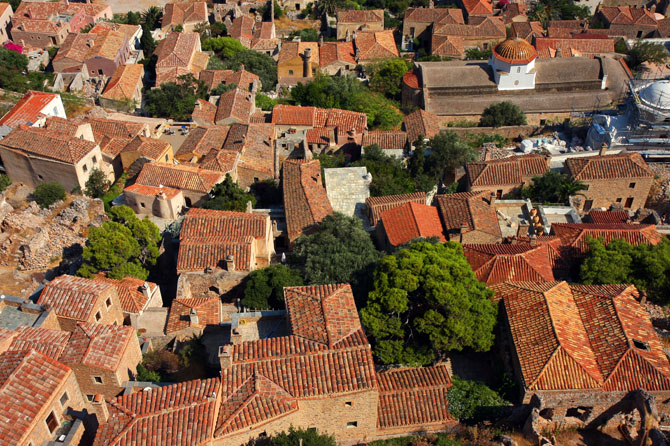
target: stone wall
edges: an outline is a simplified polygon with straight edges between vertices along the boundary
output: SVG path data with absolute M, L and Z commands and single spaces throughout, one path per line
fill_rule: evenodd
M 586 197 L 579 201 L 582 207 L 577 210 L 582 212 L 587 200 L 593 200 L 591 208 L 609 208 L 612 204 L 619 203 L 623 206 L 626 206 L 628 198 L 633 198 L 632 206 L 626 208 L 634 211 L 644 206 L 647 200 L 651 186 L 653 182 L 653 178 L 629 178 L 598 180 L 582 181 L 589 186 L 588 190 L 582 192 Z M 634 184 L 634 187 L 629 187 Z

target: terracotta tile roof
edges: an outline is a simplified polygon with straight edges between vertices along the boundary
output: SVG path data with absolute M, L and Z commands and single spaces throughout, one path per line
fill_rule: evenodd
M 140 134 L 146 126 L 145 124 L 135 122 L 96 118 L 87 118 L 81 122 L 91 124 L 95 141 L 99 142 L 103 137 L 114 138 L 131 139 Z
M 319 42 L 304 42 L 284 41 L 280 50 L 278 60 L 278 64 L 281 65 L 291 61 L 296 58 L 301 58 L 301 57 L 307 49 L 311 49 L 311 63 L 316 65 L 318 67 L 320 62 L 319 47 Z
M 440 131 L 439 121 L 437 115 L 435 115 L 422 109 L 420 109 L 404 117 L 403 124 L 409 141 L 412 145 L 421 135 L 425 138 L 431 138 L 439 133 Z
M 549 163 L 547 159 L 541 155 L 532 154 L 528 155 L 518 156 L 484 162 L 477 162 L 469 163 L 464 167 L 468 176 L 468 181 L 471 186 L 521 185 L 526 178 L 543 175 L 549 168 Z
M 540 21 L 531 21 L 529 22 L 512 22 L 511 25 L 512 33 L 511 37 L 520 38 L 524 39 L 530 42 L 535 38 L 544 36 L 545 32 Z
M 271 118 L 272 114 L 271 112 L 267 112 L 260 110 L 258 110 L 250 116 L 250 123 L 252 124 L 256 124 L 271 123 Z
M 45 128 L 53 132 L 60 133 L 71 137 L 75 135 L 81 124 L 77 121 L 65 119 L 60 117 L 52 116 L 48 116 L 45 121 L 44 128 Z
M 216 409 L 216 395 L 220 388 L 220 380 L 215 378 L 188 381 L 163 387 L 153 388 L 108 400 L 109 420 L 97 430 L 94 446 L 148 445 L 153 444 L 180 446 L 200 445 L 212 438 Z
M 115 31 L 108 30 L 97 34 L 90 33 L 70 33 L 60 47 L 53 61 L 56 62 L 62 59 L 67 59 L 83 63 L 89 59 L 98 57 L 109 59 L 114 61 L 128 39 L 125 35 Z
M 212 150 L 220 151 L 222 148 L 229 131 L 229 127 L 215 126 L 200 126 L 190 130 L 189 134 L 177 151 L 174 157 L 189 155 L 193 155 L 199 158 L 205 156 Z
M 379 429 L 395 428 L 403 426 L 421 425 L 450 422 L 454 421 L 448 411 L 448 404 L 447 393 L 452 381 L 447 368 L 444 364 L 430 367 L 392 369 L 378 374 L 377 379 L 379 386 L 379 399 L 377 419 L 377 425 Z
M 246 47 L 250 46 L 250 40 L 252 39 L 253 35 L 254 20 L 250 17 L 245 15 L 241 15 L 243 16 L 238 17 L 233 20 L 232 25 L 229 30 L 230 37 L 234 38 L 240 41 Z
M 647 178 L 653 176 L 642 156 L 638 153 L 619 153 L 621 154 L 588 157 L 572 158 L 567 159 L 565 165 L 566 173 L 575 178 L 581 180 L 595 180 L 625 178 Z
M 494 206 L 489 203 L 490 194 L 483 192 L 466 192 L 446 195 L 436 195 L 435 198 L 445 231 L 450 234 L 450 239 L 455 237 L 458 238 L 458 232 L 464 229 L 465 232 L 477 231 L 495 239 L 503 238 L 499 225 L 496 211 Z
M 124 187 L 124 192 L 129 192 L 142 195 L 153 198 L 161 194 L 163 194 L 167 199 L 171 199 L 178 195 L 181 191 L 178 189 L 167 187 L 161 187 L 147 186 L 138 184 L 134 184 L 125 188 Z
M 320 49 L 320 58 L 319 62 L 321 67 L 325 67 L 333 63 L 338 62 L 347 64 L 351 64 L 352 69 L 356 65 L 354 45 L 352 41 L 346 42 L 324 42 Z
M 426 237 L 424 238 L 436 237 L 442 242 L 446 241 L 437 208 L 414 202 L 408 202 L 381 213 L 381 219 L 385 232 L 390 244 L 396 247 L 419 237 Z
M 53 308 L 56 314 L 60 317 L 84 321 L 89 319 L 95 305 L 101 294 L 106 292 L 113 287 L 111 284 L 103 283 L 89 279 L 66 275 L 61 275 L 45 285 L 41 293 L 37 303 L 41 305 L 48 305 Z
M 444 57 L 460 57 L 464 55 L 464 51 L 463 38 L 460 36 L 453 36 L 437 34 L 433 34 L 431 42 L 431 55 L 436 55 Z
M 274 124 L 254 124 L 244 125 L 246 129 L 246 133 L 243 140 L 239 144 L 235 144 L 236 133 L 235 130 L 243 125 L 234 124 L 231 129 L 223 149 L 229 149 L 229 140 L 233 147 L 238 146 L 241 152 L 238 167 L 270 176 L 275 176 L 274 143 L 273 145 L 274 129 Z
M 166 153 L 171 147 L 170 143 L 164 140 L 140 136 L 137 136 L 127 144 L 121 152 L 136 152 L 140 154 L 140 156 L 148 158 L 154 161 L 163 160 L 162 155 Z
M 46 410 L 55 393 L 72 373 L 70 368 L 40 353 L 33 351 L 14 351 L 0 354 L 0 405 L 3 409 L 2 418 L 0 425 L 0 445 L 5 446 L 23 444 L 39 414 Z
M 591 223 L 598 224 L 620 224 L 627 223 L 630 219 L 629 215 L 627 211 L 605 211 L 591 210 L 588 215 Z
M 104 136 L 99 142 L 101 150 L 103 154 L 107 155 L 113 159 L 117 157 L 126 146 L 127 144 L 131 142 L 131 139 L 119 138 L 111 138 Z
M 161 185 L 178 189 L 194 191 L 203 193 L 208 193 L 215 185 L 223 180 L 225 176 L 222 172 L 207 170 L 195 167 L 154 162 L 145 164 L 137 178 L 136 183 L 156 187 Z
M 205 69 L 209 58 L 207 54 L 199 51 L 200 47 L 200 39 L 198 33 L 189 33 L 185 32 L 177 33 L 173 32 L 168 34 L 165 39 L 161 40 L 158 44 L 154 53 L 157 55 L 156 70 L 156 85 L 160 85 L 167 82 L 176 82 L 180 75 L 191 73 L 197 76 L 199 72 Z
M 31 156 L 50 159 L 71 164 L 75 164 L 85 157 L 93 150 L 97 147 L 96 143 L 82 139 L 69 136 L 42 128 L 28 127 L 16 128 L 0 141 L 0 145 L 10 149 L 19 151 Z
M 170 310 L 165 331 L 168 334 L 191 327 L 200 328 L 209 325 L 219 325 L 221 318 L 221 303 L 218 297 L 210 298 L 194 298 L 188 299 L 182 298 L 178 298 L 173 301 Z M 189 316 L 194 310 L 198 318 L 198 323 L 194 324 L 189 320 Z
M 234 88 L 220 96 L 214 122 L 218 122 L 228 118 L 232 118 L 241 123 L 248 123 L 255 104 L 254 100 L 253 93 L 238 88 Z
M 514 20 L 527 19 L 526 13 L 527 11 L 527 5 L 524 3 L 509 3 L 502 5 L 500 17 L 501 16 L 505 24 L 515 23 Z M 517 23 L 523 23 L 522 21 Z
M 249 212 L 222 211 L 198 208 L 192 208 L 187 213 L 182 225 L 179 238 L 183 239 L 193 237 L 203 237 L 216 235 L 236 237 L 251 236 L 257 239 L 264 239 L 267 232 L 267 215 Z
M 260 78 L 255 74 L 242 69 L 238 71 L 228 70 L 204 70 L 199 73 L 199 80 L 203 81 L 210 90 L 215 89 L 218 85 L 222 83 L 226 85 L 234 83 L 240 88 L 246 90 L 251 91 L 254 82 L 259 82 Z
M 425 204 L 426 200 L 426 192 L 415 192 L 417 193 L 393 195 L 378 197 L 368 197 L 366 200 L 366 204 L 368 211 L 371 225 L 375 227 L 379 220 L 382 212 L 396 207 L 406 203 L 413 202 L 421 204 Z
M 600 14 L 606 21 L 606 25 L 630 25 L 634 24 L 643 25 L 655 25 L 657 22 L 654 16 L 654 14 L 645 8 L 638 8 L 627 6 L 601 6 L 599 9 Z
M 21 326 L 16 329 L 16 336 L 9 347 L 7 351 L 15 351 L 34 350 L 56 360 L 60 358 L 70 339 L 71 333 L 66 331 L 48 329 L 39 327 L 35 327 Z
M 134 25 L 124 24 L 112 22 L 97 22 L 89 32 L 95 34 L 105 32 L 110 30 L 118 32 L 126 36 L 129 40 L 135 37 L 141 29 L 141 25 Z
M 335 285 L 320 285 L 300 287 L 284 287 L 284 295 L 288 318 L 292 335 L 323 344 L 331 348 L 336 347 L 342 341 L 361 329 L 361 326 L 350 284 L 337 284 Z
M 250 236 L 214 236 L 190 237 L 181 240 L 180 245 L 177 263 L 177 273 L 192 271 L 203 271 L 208 268 L 221 268 L 224 260 L 230 257 L 234 259 L 236 271 L 250 271 L 252 268 L 252 247 L 254 239 Z
M 495 297 L 503 299 L 504 305 L 526 388 L 536 390 L 599 389 L 606 391 L 628 391 L 641 387 L 651 390 L 670 390 L 670 365 L 646 312 L 635 299 L 638 295 L 637 290 L 631 285 L 569 286 L 564 282 L 544 283 L 519 282 L 494 285 Z
M 407 144 L 407 133 L 403 131 L 381 130 L 376 131 L 371 131 L 364 134 L 361 145 L 364 147 L 375 144 L 379 146 L 380 148 L 388 150 L 404 150 Z
M 315 118 L 314 127 L 335 127 L 339 142 L 348 136 L 351 130 L 357 135 L 361 135 L 367 128 L 367 115 L 363 113 L 339 109 L 323 109 L 317 108 L 315 111 Z
M 110 80 L 101 96 L 107 99 L 118 100 L 132 99 L 138 86 L 142 87 L 142 81 L 144 74 L 144 67 L 140 64 L 131 64 L 119 66 Z
M 307 130 L 305 137 L 308 144 L 313 144 L 328 145 L 335 144 L 337 140 L 335 136 L 335 128 L 331 127 L 329 128 L 315 128 Z
M 449 23 L 436 25 L 433 34 L 448 36 L 458 36 L 469 39 L 484 39 L 501 40 L 506 38 L 506 28 L 504 23 L 500 17 L 471 17 L 468 19 L 468 24 L 455 24 Z
M 274 106 L 272 113 L 272 123 L 276 125 L 290 125 L 313 126 L 315 125 L 316 107 L 306 106 L 307 107 L 279 104 Z
M 120 280 L 108 278 L 102 273 L 97 273 L 92 279 L 98 281 L 105 283 L 109 283 L 115 286 L 123 312 L 134 313 L 139 313 L 144 309 L 148 302 L 148 297 L 141 291 L 145 283 L 149 288 L 150 292 L 154 292 L 159 285 L 152 282 L 145 281 L 131 277 L 127 277 Z M 163 192 L 171 198 L 173 193 L 180 192 L 173 189 L 163 188 Z M 138 188 L 147 188 L 147 186 L 134 185 L 125 189 Z M 144 195 L 156 195 L 156 193 Z M 136 192 L 141 193 L 141 191 L 135 190 Z
M 29 90 L 0 120 L 0 125 L 6 125 L 13 128 L 17 127 L 22 124 L 36 123 L 42 114 L 43 109 L 52 101 L 60 95 L 56 94 Z
M 553 234 L 559 237 L 565 249 L 567 256 L 579 257 L 584 255 L 588 249 L 587 239 L 590 237 L 597 238 L 602 237 L 606 244 L 615 239 L 622 239 L 633 245 L 646 244 L 655 245 L 661 242 L 663 237 L 657 231 L 655 225 L 643 224 L 599 224 L 583 223 L 579 224 L 573 223 L 554 223 L 551 230 Z
M 567 38 L 536 37 L 535 44 L 539 57 L 547 58 L 554 57 L 585 57 L 615 52 L 614 45 L 614 39 L 604 35 L 596 34 L 579 34 L 578 36 Z
M 384 17 L 384 9 L 376 9 L 372 10 L 337 10 L 337 23 L 383 23 Z
M 464 22 L 462 10 L 457 8 L 408 8 L 404 14 L 404 22 L 405 24 L 413 22 L 416 23 L 459 23 L 463 24 Z
M 134 327 L 127 326 L 106 325 L 94 323 L 79 322 L 72 335 L 59 361 L 68 365 L 81 365 L 108 370 L 114 372 L 118 371 L 122 359 L 130 343 L 138 342 Z
M 364 61 L 371 61 L 379 59 L 399 57 L 398 51 L 393 34 L 393 30 L 386 30 L 384 31 L 368 32 L 362 31 L 357 33 L 354 43 L 357 50 L 359 50 L 359 62 Z
M 199 23 L 208 21 L 207 2 L 182 2 L 180 3 L 169 3 L 165 5 L 162 20 L 162 27 L 165 27 L 169 25 L 179 25 Z
M 205 124 L 208 126 L 213 126 L 215 122 L 217 110 L 217 106 L 209 101 L 202 99 L 198 99 L 195 104 L 191 117 L 192 121 Z
M 204 156 L 200 161 L 199 166 L 204 169 L 219 171 L 223 173 L 230 173 L 237 169 L 240 158 L 239 152 L 211 149 L 209 153 Z
M 493 9 L 492 2 L 488 0 L 461 0 L 465 10 L 468 15 L 489 15 L 493 13 Z
M 289 241 L 292 242 L 306 231 L 322 220 L 326 216 L 334 212 L 328 200 L 326 191 L 322 184 L 320 162 L 316 160 L 307 161 L 303 160 L 286 160 L 283 164 L 283 195 Z
M 420 83 L 418 77 L 419 72 L 415 67 L 403 75 L 402 82 L 410 88 L 415 89 L 420 89 Z
M 527 281 L 542 282 L 555 280 L 552 270 L 554 265 L 552 259 L 551 248 L 545 244 L 538 244 L 534 246 L 525 243 L 523 244 L 463 244 L 463 251 L 466 258 L 475 273 L 477 279 L 489 285 L 510 281 L 518 282 Z

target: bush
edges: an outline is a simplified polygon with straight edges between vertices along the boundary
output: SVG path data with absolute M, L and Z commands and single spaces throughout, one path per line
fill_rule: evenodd
M 0 174 L 0 192 L 4 191 L 12 182 L 10 178 L 5 174 Z
M 136 381 L 149 382 L 161 382 L 161 376 L 158 372 L 154 371 L 150 371 L 145 368 L 142 364 L 138 364 L 137 367 Z
M 448 392 L 449 412 L 452 416 L 462 422 L 476 422 L 481 421 L 499 416 L 503 407 L 509 405 L 499 394 L 481 382 L 464 380 L 457 377 L 453 377 L 452 384 Z
M 483 112 L 480 121 L 479 126 L 484 127 L 494 127 L 507 126 L 524 125 L 527 123 L 525 114 L 518 106 L 508 101 L 498 103 L 488 106 Z
M 333 436 L 326 434 L 320 434 L 314 429 L 297 429 L 291 426 L 289 429 L 288 433 L 282 432 L 273 436 L 271 440 L 271 446 L 296 446 L 300 444 L 303 446 L 337 446 Z
M 92 198 L 102 198 L 109 189 L 111 185 L 104 172 L 98 168 L 94 168 L 91 172 L 88 179 L 85 184 L 84 193 L 88 196 Z
M 245 307 L 255 309 L 280 309 L 284 308 L 284 301 L 283 288 L 290 286 L 299 286 L 303 285 L 303 280 L 299 271 L 280 264 L 272 265 L 267 268 L 257 270 L 249 274 L 249 279 L 246 285 L 244 293 L 244 297 L 241 302 Z
M 167 350 L 159 350 L 150 352 L 145 355 L 142 364 L 149 372 L 157 372 L 162 375 L 173 373 L 179 370 L 179 362 L 180 364 L 179 356 Z
M 35 200 L 41 208 L 47 208 L 57 201 L 65 199 L 66 195 L 65 189 L 58 183 L 51 182 L 38 185 L 33 194 Z

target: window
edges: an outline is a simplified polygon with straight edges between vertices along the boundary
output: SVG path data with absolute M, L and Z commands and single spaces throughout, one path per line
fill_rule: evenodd
M 86 172 L 88 171 L 88 168 L 86 164 L 85 163 L 82 167 L 83 171 Z
M 44 180 L 43 176 L 39 174 L 37 176 L 39 180 Z
M 95 317 L 96 321 L 100 321 L 101 317 L 100 311 L 99 313 L 98 311 L 95 315 Z
M 624 207 L 627 208 L 631 208 L 633 206 L 634 198 L 632 197 L 628 197 L 626 200 Z
M 89 402 L 92 402 L 94 398 L 94 395 L 90 394 L 87 394 L 86 397 Z
M 617 203 L 621 203 L 622 202 L 622 198 L 617 198 L 616 201 Z
M 294 75 L 294 71 L 293 70 L 289 70 L 288 73 L 291 77 L 292 76 Z
M 586 212 L 590 211 L 593 205 L 593 200 L 586 200 L 584 206 L 584 212 Z
M 415 29 L 416 28 L 412 27 L 410 29 L 410 34 L 412 37 L 413 39 L 415 34 Z
M 93 377 L 96 384 L 103 384 L 103 378 L 99 376 L 95 376 Z
M 352 407 L 352 403 L 353 402 L 349 401 L 344 403 L 345 407 Z
M 637 37 L 638 39 L 642 37 L 643 32 L 642 31 L 638 31 L 637 33 Z
M 636 348 L 642 350 L 646 351 L 649 350 L 649 347 L 647 343 L 636 339 L 633 339 L 633 343 Z
M 110 307 L 112 303 L 111 304 L 111 299 L 109 298 L 107 298 L 105 304 L 108 309 Z
M 146 207 L 144 203 L 140 202 L 140 206 L 143 208 L 145 208 Z
M 69 399 L 69 397 L 66 391 L 62 396 L 61 395 L 60 402 L 61 406 L 64 406 L 67 402 Z
M 517 67 L 517 73 L 520 73 L 521 71 L 521 67 Z
M 55 415 L 52 410 L 52 412 L 47 416 L 46 421 L 46 423 L 49 430 L 52 434 L 58 427 L 58 422 Z
M 346 427 L 349 428 L 356 428 L 358 423 L 356 422 L 358 421 L 350 421 L 349 423 L 348 421 Z
M 629 184 L 629 188 L 634 189 L 636 185 L 636 184 L 637 183 L 633 182 Z
M 97 163 L 97 157 L 95 156 L 93 156 L 92 159 L 93 164 Z
M 503 190 L 497 190 L 496 193 L 496 197 L 497 199 L 501 199 L 503 194 Z
M 169 160 L 169 155 L 166 154 L 165 157 L 165 161 L 168 162 Z

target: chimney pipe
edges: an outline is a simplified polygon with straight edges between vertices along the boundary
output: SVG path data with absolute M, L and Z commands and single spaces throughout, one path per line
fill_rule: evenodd
M 608 146 L 606 142 L 603 142 L 600 149 L 599 154 L 599 156 L 605 156 L 608 149 Z
M 534 246 L 533 247 L 537 246 L 537 236 L 534 234 L 530 236 L 530 240 L 529 242 L 530 246 Z
M 489 203 L 492 208 L 495 204 L 497 196 L 495 192 L 491 192 L 490 197 Z
M 199 318 L 197 312 L 198 311 L 194 308 L 192 308 L 189 314 L 189 320 L 192 325 L 198 325 L 199 323 Z
M 460 230 L 460 234 L 464 234 L 467 230 L 468 229 L 468 225 L 465 221 L 461 223 Z
M 93 410 L 96 416 L 99 425 L 107 422 L 109 418 L 109 414 L 105 399 L 101 394 L 96 394 L 91 404 Z
M 235 261 L 234 256 L 227 256 L 224 260 L 225 264 L 225 268 L 226 270 L 231 272 L 235 271 Z
M 312 77 L 311 68 L 311 56 L 312 58 L 311 52 L 311 48 L 305 48 L 303 57 L 304 61 L 303 72 L 303 77 Z

